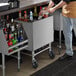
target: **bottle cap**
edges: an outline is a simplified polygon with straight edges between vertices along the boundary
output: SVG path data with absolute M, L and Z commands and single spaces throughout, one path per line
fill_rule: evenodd
M 18 12 L 21 13 L 21 11 Z
M 12 17 L 11 22 L 13 22 L 14 21 Z
M 23 12 L 26 13 L 26 11 Z
M 40 11 L 42 9 L 41 5 L 40 7 Z

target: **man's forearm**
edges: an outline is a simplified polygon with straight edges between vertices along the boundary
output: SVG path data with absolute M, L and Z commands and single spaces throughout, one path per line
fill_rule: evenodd
M 60 1 L 62 2 L 58 2 L 60 3 L 53 7 L 55 10 L 56 10 L 62 7 L 67 3 L 63 1 Z
M 50 1 L 48 7 L 47 6 L 48 9 L 53 7 L 54 6 L 54 2 L 51 0 Z

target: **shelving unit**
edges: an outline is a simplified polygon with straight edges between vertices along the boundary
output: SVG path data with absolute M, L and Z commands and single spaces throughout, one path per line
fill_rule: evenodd
M 26 48 L 27 46 L 28 48 L 28 39 L 23 38 L 25 39 L 24 40 L 15 44 L 16 45 L 8 46 L 8 45 L 7 41 L 5 37 L 5 35 L 3 29 L 4 28 L 0 28 L 0 52 L 2 55 L 2 65 L 0 65 L 1 69 L 2 67 L 3 72 L 3 76 L 5 76 L 5 55 L 10 56 L 14 54 L 15 53 L 19 54 L 18 55 L 17 58 L 15 55 L 14 57 L 18 59 L 18 70 L 20 70 L 20 51 Z M 12 51 L 8 51 L 11 50 L 12 49 Z

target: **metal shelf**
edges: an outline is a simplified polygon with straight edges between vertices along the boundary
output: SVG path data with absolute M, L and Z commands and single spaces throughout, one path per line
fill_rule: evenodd
M 23 0 L 20 2 L 20 7 L 18 8 L 11 9 L 6 11 L 0 12 L 0 17 L 2 15 L 6 15 L 11 13 L 18 12 L 20 10 L 24 10 L 28 8 L 32 8 L 34 6 L 38 6 L 46 4 L 48 4 L 48 0 L 41 0 L 43 1 L 37 0 L 37 3 L 35 0 L 35 2 L 32 0 L 33 1 L 29 0 L 31 1 L 27 0 L 25 1 Z M 23 2 L 22 3 L 22 1 L 23 1 Z

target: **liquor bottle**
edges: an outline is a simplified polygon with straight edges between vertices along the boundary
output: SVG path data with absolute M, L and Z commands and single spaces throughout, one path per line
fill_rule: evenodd
M 9 47 L 13 45 L 12 40 L 9 40 L 7 43 Z
M 3 27 L 4 34 L 7 34 L 7 29 L 6 22 L 3 23 L 2 21 L 1 24 Z
M 30 21 L 33 21 L 33 13 L 34 12 L 30 11 Z
M 7 27 L 8 33 L 8 37 L 9 39 L 7 40 L 12 40 L 14 37 L 14 33 L 15 29 L 13 20 L 12 18 L 10 24 L 8 23 Z
M 12 49 L 11 49 L 7 52 L 10 53 L 14 50 Z
M 27 18 L 27 13 L 28 12 L 24 11 L 24 21 L 25 21 L 29 20 Z
M 11 39 L 11 31 L 10 24 L 7 24 L 7 40 Z
M 7 31 L 8 29 L 10 33 L 11 28 L 10 27 L 10 23 L 9 16 L 7 14 L 6 23 Z
M 43 15 L 44 18 L 48 17 L 49 12 L 48 14 L 48 12 L 44 12 Z M 43 6 L 42 10 L 46 10 L 48 8 L 44 7 Z
M 27 13 L 28 12 L 24 11 L 24 19 L 27 19 Z
M 7 32 L 6 21 L 4 18 L 4 16 L 1 16 L 1 21 L 0 19 L 3 30 L 6 40 L 7 40 Z
M 14 39 L 13 37 L 12 42 L 14 46 L 17 42 L 17 39 Z
M 11 32 L 14 33 L 15 29 L 15 23 L 13 17 L 11 20 Z
M 34 11 L 33 16 L 36 21 L 38 18 L 37 8 L 38 7 L 34 6 Z
M 7 15 L 6 23 L 7 33 L 7 40 L 9 40 L 10 36 L 9 35 L 11 30 L 10 25 L 9 16 Z
M 13 36 L 12 40 L 14 46 L 16 44 L 18 40 L 17 39 L 17 31 L 14 32 L 14 38 Z
M 8 35 L 7 39 L 8 41 L 7 42 L 9 47 L 13 45 L 12 39 L 13 37 L 13 35 L 11 31 L 11 27 L 9 26 L 10 27 L 6 27 L 8 28 L 8 32 L 7 37 Z
M 17 39 L 17 35 L 18 31 L 16 30 L 15 29 L 14 35 L 14 39 L 18 40 Z
M 39 14 L 38 19 L 41 19 L 42 17 L 42 15 L 40 15 Z M 40 5 L 40 10 L 41 12 L 42 8 Z
M 8 46 L 12 46 L 13 44 L 12 40 L 14 37 L 11 31 L 11 27 L 9 26 L 10 27 L 6 27 L 8 28 L 8 32 L 7 36 L 9 37 L 7 37 L 8 43 L 7 41 L 8 45 Z
M 23 31 L 22 24 L 19 24 L 18 29 L 18 42 L 20 42 L 24 40 L 23 33 Z
M 19 41 L 23 41 L 24 40 L 23 35 L 23 30 L 21 28 L 20 33 L 21 40 Z
M 3 20 L 3 16 L 1 16 L 0 19 L 0 29 L 3 29 L 4 34 L 6 39 L 7 39 L 7 32 L 6 23 L 4 19 Z
M 0 27 L 5 28 L 6 26 L 6 21 L 4 17 L 5 16 L 1 16 L 1 22 L 2 26 Z
M 40 6 L 40 12 L 42 10 L 42 6 Z
M 19 32 L 21 27 L 20 28 L 21 24 L 19 23 L 17 23 L 16 26 L 16 30 L 17 36 L 16 34 L 17 38 L 16 36 L 17 40 L 19 36 Z
M 17 33 L 16 24 L 18 23 L 14 22 L 13 18 L 11 21 L 11 31 L 13 35 L 12 41 L 14 46 L 17 42 Z
M 19 20 L 21 20 L 21 11 L 19 11 Z

